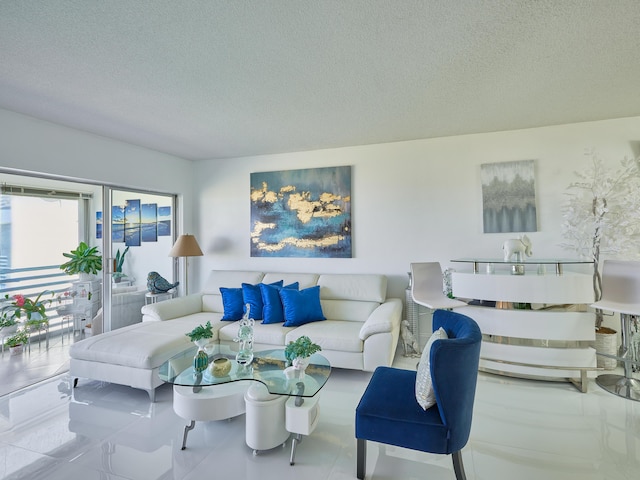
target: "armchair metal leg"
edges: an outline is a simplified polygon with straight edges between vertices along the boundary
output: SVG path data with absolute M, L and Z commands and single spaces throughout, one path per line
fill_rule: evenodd
M 466 480 L 466 475 L 464 469 L 461 453 L 461 450 L 452 453 L 453 464 L 456 480 Z
M 366 460 L 366 440 L 358 438 L 357 441 L 357 478 L 360 480 L 364 480 L 365 476 Z

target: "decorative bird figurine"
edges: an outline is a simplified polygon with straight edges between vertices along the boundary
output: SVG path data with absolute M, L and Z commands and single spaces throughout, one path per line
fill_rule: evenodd
M 147 287 L 149 292 L 155 294 L 164 293 L 174 288 L 179 285 L 180 282 L 170 283 L 158 273 L 154 271 L 148 273 L 147 280 Z

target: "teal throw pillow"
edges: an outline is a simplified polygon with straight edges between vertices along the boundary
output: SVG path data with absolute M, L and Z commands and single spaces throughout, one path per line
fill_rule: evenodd
M 298 290 L 299 286 L 298 281 L 291 284 L 281 287 L 263 284 L 260 284 L 260 288 L 264 305 L 263 310 L 263 318 L 262 323 L 267 324 L 280 323 L 284 322 L 284 312 L 279 292 L 282 288 L 289 289 Z
M 250 318 L 257 320 L 263 320 L 263 299 L 260 287 L 261 284 L 254 285 L 245 283 L 242 283 L 243 306 L 243 310 L 246 310 L 246 305 L 249 304 L 250 312 Z M 278 287 L 283 287 L 283 281 L 281 280 L 268 285 Z
M 243 315 L 243 292 L 241 288 L 230 288 L 220 287 L 224 313 L 221 320 L 226 321 L 233 321 L 240 320 Z
M 320 286 L 315 286 L 303 290 L 281 289 L 279 292 L 282 302 L 284 313 L 285 327 L 293 327 L 316 321 L 326 320 L 322 311 L 320 300 Z

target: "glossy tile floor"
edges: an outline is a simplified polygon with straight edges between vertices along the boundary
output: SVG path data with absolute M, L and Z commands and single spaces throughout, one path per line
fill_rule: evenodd
M 66 373 L 0 398 L 0 477 L 4 479 L 90 480 L 247 479 L 274 480 L 297 479 L 355 479 L 354 410 L 370 376 L 366 373 L 335 369 L 321 394 L 321 419 L 315 432 L 298 446 L 295 467 L 288 463 L 290 444 L 254 456 L 244 442 L 244 415 L 228 421 L 198 423 L 190 435 L 186 450 L 180 450 L 184 420 L 176 416 L 171 406 L 172 390 L 168 384 L 159 388 L 156 404 L 150 404 L 146 392 L 84 379 L 74 390 Z M 628 401 L 605 392 L 591 380 L 587 394 L 582 394 L 569 384 L 510 379 L 481 373 L 479 377 L 471 438 L 462 455 L 469 480 L 579 480 L 628 480 L 640 478 L 640 402 Z M 455 478 L 449 457 L 426 454 L 370 443 L 368 451 L 367 478 L 451 480 Z M 66 347 L 51 347 L 49 356 L 53 363 L 65 361 Z M 416 360 L 397 355 L 395 365 L 412 369 Z M 0 364 L 3 382 L 7 371 L 5 355 Z

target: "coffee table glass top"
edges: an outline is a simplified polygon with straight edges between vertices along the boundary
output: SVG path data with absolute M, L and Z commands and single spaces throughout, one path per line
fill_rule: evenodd
M 216 385 L 243 380 L 254 380 L 263 383 L 267 388 L 269 393 L 285 395 L 291 394 L 306 397 L 314 396 L 325 384 L 330 374 L 331 368 L 328 360 L 320 354 L 312 354 L 303 379 L 295 378 L 288 379 L 283 370 L 287 367 L 283 349 L 279 349 L 254 352 L 254 358 L 250 365 L 240 365 L 234 360 L 237 352 L 224 345 L 211 345 L 204 349 L 209 357 L 209 366 L 202 373 L 195 373 L 193 366 L 193 359 L 198 349 L 195 346 L 173 357 L 159 367 L 159 376 L 161 380 L 175 385 L 199 387 Z M 227 375 L 221 376 L 214 376 L 212 368 L 213 361 L 219 358 L 226 358 L 230 360 L 231 368 Z M 304 390 L 300 392 L 301 387 L 300 383 L 304 383 Z

